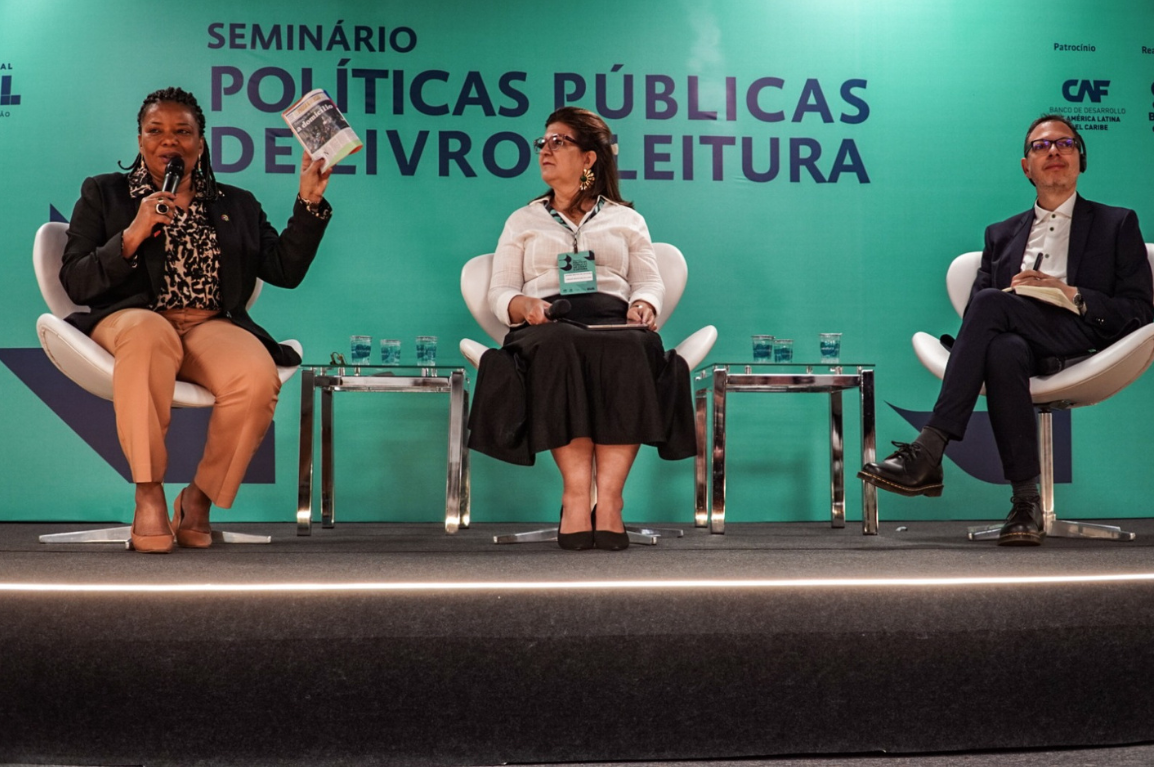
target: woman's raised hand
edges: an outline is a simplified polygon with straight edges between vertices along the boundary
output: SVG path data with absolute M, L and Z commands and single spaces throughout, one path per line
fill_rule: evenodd
M 331 168 L 322 170 L 323 161 L 314 161 L 309 153 L 305 152 L 302 157 L 299 194 L 302 198 L 313 204 L 317 203 L 322 199 L 332 172 Z

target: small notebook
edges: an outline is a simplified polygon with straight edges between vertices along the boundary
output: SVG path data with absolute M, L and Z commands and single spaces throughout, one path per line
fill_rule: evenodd
M 1006 288 L 1003 292 L 1012 292 L 1018 295 L 1028 297 L 1066 309 L 1077 314 L 1082 314 L 1077 307 L 1065 294 L 1061 289 L 1050 287 L 1037 287 L 1022 285 L 1016 287 Z

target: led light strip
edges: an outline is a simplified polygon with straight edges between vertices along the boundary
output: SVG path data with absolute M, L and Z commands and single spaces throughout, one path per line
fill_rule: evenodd
M 559 581 L 447 582 L 379 582 L 313 583 L 305 582 L 238 584 L 216 583 L 190 584 L 150 584 L 0 583 L 0 592 L 90 593 L 197 593 L 388 592 L 560 591 L 614 590 L 684 590 L 695 589 L 718 590 L 842 588 L 950 587 L 1010 585 L 1049 585 L 1154 582 L 1154 572 L 1086 575 L 910 578 L 726 579 Z

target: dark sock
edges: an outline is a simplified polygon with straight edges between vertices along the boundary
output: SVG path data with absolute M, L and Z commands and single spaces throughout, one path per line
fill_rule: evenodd
M 1036 476 L 1024 481 L 1011 482 L 1013 496 L 1018 498 L 1039 497 L 1040 495 L 1039 485 L 1040 477 Z
M 928 426 L 923 428 L 914 442 L 921 445 L 929 455 L 933 457 L 936 462 L 940 463 L 945 449 L 948 442 L 948 437 L 938 429 Z

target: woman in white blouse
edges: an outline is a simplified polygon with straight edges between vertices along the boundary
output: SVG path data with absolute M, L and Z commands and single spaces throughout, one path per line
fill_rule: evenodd
M 536 141 L 541 175 L 550 191 L 509 216 L 497 246 L 489 295 L 491 311 L 511 328 L 501 349 L 488 352 L 481 361 L 470 425 L 470 447 L 497 458 L 519 464 L 533 464 L 537 451 L 550 450 L 564 482 L 558 544 L 565 549 L 624 549 L 629 545 L 622 518 L 624 484 L 641 444 L 656 445 L 662 458 L 681 459 L 695 454 L 692 408 L 688 370 L 675 352 L 665 352 L 655 329 L 665 293 L 646 223 L 619 192 L 612 132 L 601 118 L 588 110 L 565 106 L 548 117 L 545 135 Z M 596 470 L 596 505 L 591 504 L 594 466 Z M 606 325 L 631 327 L 590 329 Z

